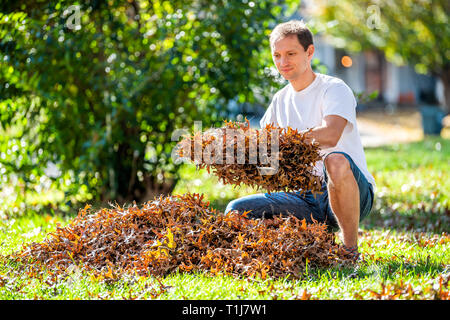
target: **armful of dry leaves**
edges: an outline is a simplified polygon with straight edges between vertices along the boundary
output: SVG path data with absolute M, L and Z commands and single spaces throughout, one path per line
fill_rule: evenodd
M 319 147 L 317 143 L 307 142 L 306 132 L 302 133 L 289 127 L 283 129 L 269 124 L 261 129 L 252 129 L 247 118 L 245 122 L 237 122 L 225 121 L 225 125 L 221 128 L 211 129 L 205 132 L 198 132 L 193 135 L 187 136 L 179 143 L 178 156 L 195 162 L 198 169 L 206 168 L 209 173 L 213 173 L 225 184 L 239 185 L 243 184 L 264 189 L 268 192 L 283 191 L 287 192 L 294 191 L 305 191 L 320 192 L 322 182 L 320 177 L 314 174 L 313 170 L 316 162 L 322 159 L 319 153 Z M 232 156 L 237 155 L 234 159 L 227 157 L 227 150 Z

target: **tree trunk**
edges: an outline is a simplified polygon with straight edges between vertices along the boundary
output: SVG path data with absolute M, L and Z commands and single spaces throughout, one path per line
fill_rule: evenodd
M 148 201 L 152 200 L 160 195 L 166 196 L 170 195 L 176 186 L 177 180 L 173 179 L 166 179 L 162 182 L 158 182 L 156 177 L 147 174 L 144 175 L 145 192 L 138 195 L 141 201 Z
M 134 152 L 129 144 L 123 143 L 119 147 L 116 168 L 116 177 L 118 184 L 117 193 L 116 200 L 120 203 L 126 202 L 129 203 L 133 201 L 142 202 L 153 200 L 155 196 L 171 194 L 176 184 L 176 179 L 165 179 L 161 183 L 153 174 L 143 171 L 143 154 L 136 156 L 131 154 Z M 144 178 L 142 182 L 137 177 L 137 170 L 144 172 Z
M 443 82 L 444 96 L 444 104 L 442 105 L 442 109 L 446 114 L 450 114 L 450 68 L 446 68 L 441 76 L 442 84 Z

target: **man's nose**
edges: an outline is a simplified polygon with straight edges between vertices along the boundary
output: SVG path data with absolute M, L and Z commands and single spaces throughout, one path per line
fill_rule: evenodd
M 284 66 L 288 65 L 288 59 L 285 57 L 281 57 L 280 60 L 280 66 Z

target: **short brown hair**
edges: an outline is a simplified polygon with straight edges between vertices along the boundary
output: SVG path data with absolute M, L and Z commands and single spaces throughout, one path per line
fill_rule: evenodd
M 303 21 L 304 20 L 292 20 L 290 21 L 278 24 L 272 31 L 270 35 L 270 44 L 272 49 L 275 42 L 284 38 L 290 35 L 296 35 L 300 43 L 303 47 L 305 52 L 312 43 L 313 45 L 313 36 L 311 32 Z

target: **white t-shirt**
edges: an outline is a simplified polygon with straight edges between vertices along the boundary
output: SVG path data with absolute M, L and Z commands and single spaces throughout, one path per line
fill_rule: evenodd
M 316 76 L 313 82 L 307 87 L 300 91 L 296 91 L 290 83 L 280 90 L 275 94 L 272 101 L 260 122 L 261 127 L 265 127 L 266 124 L 271 123 L 282 128 L 289 126 L 300 131 L 322 125 L 322 119 L 328 115 L 337 115 L 346 119 L 347 123 L 339 141 L 336 146 L 331 148 L 321 149 L 321 154 L 323 157 L 334 151 L 339 151 L 347 153 L 353 160 L 369 182 L 375 189 L 376 185 L 373 176 L 368 172 L 366 160 L 356 121 L 356 110 L 357 102 L 351 89 L 340 79 L 325 74 L 315 73 Z M 315 168 L 315 173 L 323 177 L 323 161 L 317 161 Z

